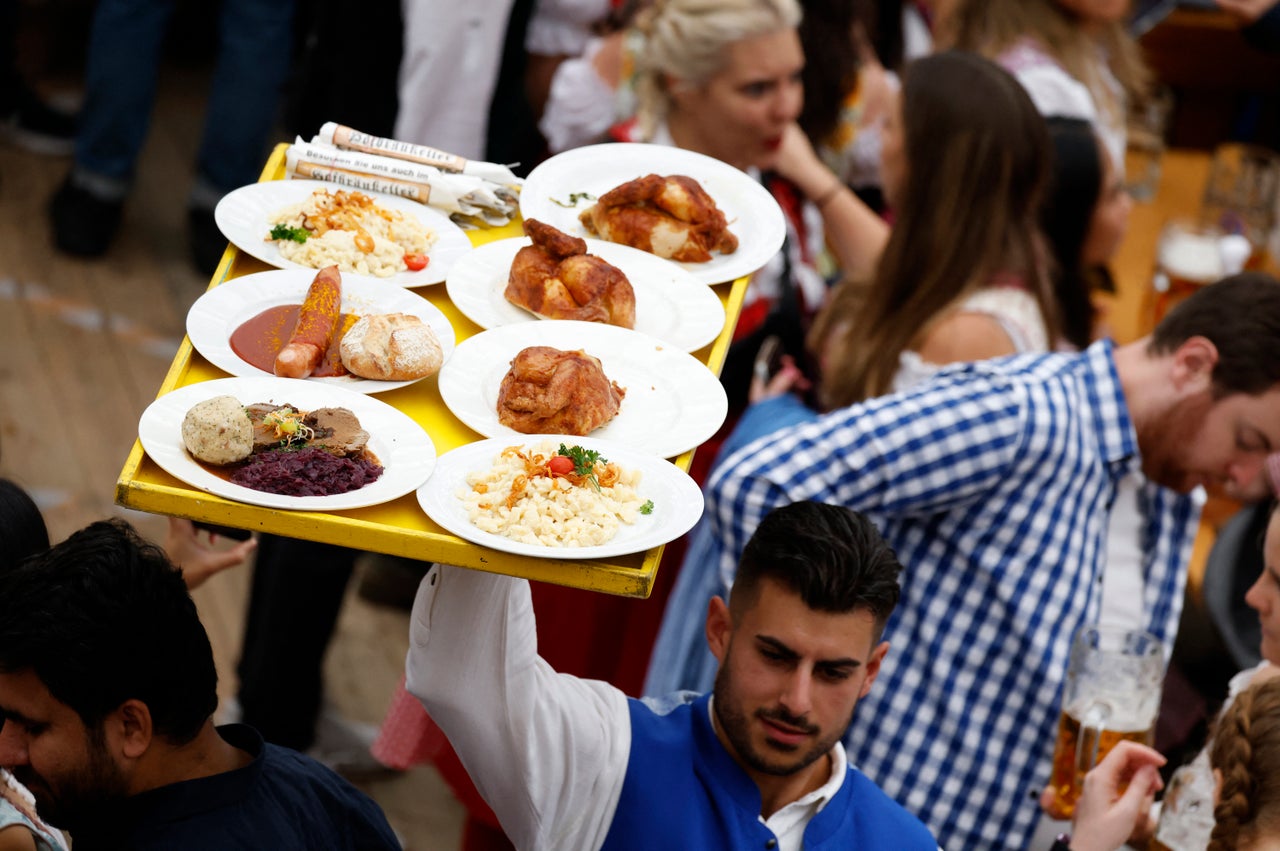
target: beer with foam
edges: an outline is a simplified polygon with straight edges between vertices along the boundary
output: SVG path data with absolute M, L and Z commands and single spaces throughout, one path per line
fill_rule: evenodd
M 1143 631 L 1109 627 L 1087 626 L 1077 632 L 1071 647 L 1050 780 L 1052 799 L 1046 809 L 1052 818 L 1070 819 L 1080 794 L 1084 775 L 1122 739 L 1151 744 L 1160 700 L 1164 666 L 1163 647 L 1155 636 Z
M 1060 716 L 1050 784 L 1054 795 L 1053 817 L 1064 820 L 1071 818 L 1081 790 L 1084 776 L 1092 765 L 1101 760 L 1121 741 L 1127 740 L 1150 746 L 1154 740 L 1154 725 L 1132 730 L 1088 727 L 1070 712 L 1063 711 Z

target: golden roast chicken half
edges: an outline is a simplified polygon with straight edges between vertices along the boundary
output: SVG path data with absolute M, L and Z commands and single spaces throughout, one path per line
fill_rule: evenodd
M 588 321 L 635 328 L 635 298 L 633 288 L 623 272 L 600 258 L 586 253 L 586 242 L 535 219 L 527 219 L 524 224 L 526 234 L 531 238 L 532 244 L 519 249 L 513 261 L 504 295 L 509 302 L 544 318 Z
M 651 174 L 620 185 L 601 196 L 595 204 L 581 213 L 579 219 L 590 233 L 606 240 L 631 246 L 664 258 L 684 262 L 705 262 L 712 259 L 712 250 L 727 254 L 736 251 L 739 240 L 728 229 L 725 215 L 696 180 L 684 175 L 662 176 Z

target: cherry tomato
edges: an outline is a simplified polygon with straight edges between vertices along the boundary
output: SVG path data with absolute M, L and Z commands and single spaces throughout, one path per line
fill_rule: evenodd
M 573 460 L 566 456 L 560 455 L 555 455 L 547 463 L 547 467 L 550 472 L 556 475 L 566 475 L 573 472 L 575 468 Z
M 418 271 L 423 269 L 429 264 L 429 258 L 426 254 L 420 253 L 410 253 L 403 256 L 405 264 L 410 271 Z

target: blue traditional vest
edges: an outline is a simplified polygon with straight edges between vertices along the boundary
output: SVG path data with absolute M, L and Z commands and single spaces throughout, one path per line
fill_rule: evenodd
M 629 760 L 619 803 L 602 851 L 626 851 L 630 849 L 695 849 L 705 851 L 777 848 L 776 836 L 760 821 L 761 799 L 758 788 L 720 743 L 712 727 L 707 710 L 709 694 L 662 715 L 655 712 L 641 701 L 629 700 L 632 736 Z M 852 767 L 836 795 L 809 823 L 804 833 L 804 851 L 880 849 L 935 851 L 938 846 L 925 826 Z

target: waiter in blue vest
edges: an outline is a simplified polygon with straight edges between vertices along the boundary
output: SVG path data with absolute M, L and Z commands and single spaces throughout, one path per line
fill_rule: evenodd
M 564 851 L 607 849 L 860 849 L 937 849 L 930 832 L 847 761 L 841 740 L 858 702 L 872 687 L 889 646 L 880 636 L 899 596 L 900 562 L 866 518 L 847 508 L 802 501 L 778 509 L 765 518 L 746 547 L 729 602 L 716 597 L 707 610 L 706 635 L 720 668 L 711 695 L 684 693 L 656 702 L 631 699 L 607 683 L 559 674 L 537 655 L 535 621 L 526 580 L 439 565 L 424 578 L 414 605 L 407 668 L 408 687 L 444 731 L 516 848 Z

